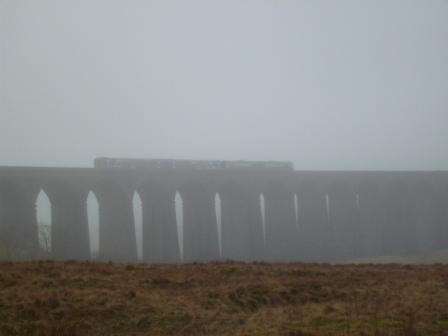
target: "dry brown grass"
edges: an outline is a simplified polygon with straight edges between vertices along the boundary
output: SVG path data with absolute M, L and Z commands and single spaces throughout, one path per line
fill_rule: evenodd
M 233 335 L 286 335 L 293 336 L 318 335 L 448 335 L 448 265 L 343 265 L 337 266 L 320 264 L 216 263 L 184 265 L 156 265 L 79 262 L 37 262 L 0 263 L 0 335 Z

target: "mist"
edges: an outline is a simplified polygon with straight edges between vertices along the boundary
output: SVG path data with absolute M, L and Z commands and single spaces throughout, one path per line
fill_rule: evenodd
M 448 0 L 0 0 L 0 289 L 0 334 L 20 335 L 147 335 L 448 335 Z
M 293 160 L 296 170 L 442 170 L 448 168 L 448 134 L 445 129 L 448 122 L 448 2 L 443 0 L 342 1 L 184 1 L 44 0 L 38 1 L 0 0 L 0 165 L 91 167 L 93 159 L 99 156 L 141 158 L 244 160 Z

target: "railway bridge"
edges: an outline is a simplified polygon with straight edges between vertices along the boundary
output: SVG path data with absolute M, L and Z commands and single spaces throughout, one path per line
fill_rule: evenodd
M 87 210 L 87 195 L 92 191 L 98 200 L 99 210 L 99 255 L 103 260 L 124 261 L 137 261 L 136 233 L 132 201 L 137 192 L 142 202 L 143 224 L 143 261 L 170 263 L 228 259 L 248 261 L 258 260 L 275 261 L 324 261 L 333 262 L 380 255 L 415 255 L 434 250 L 448 248 L 448 171 L 295 171 L 290 163 L 230 161 L 132 160 L 102 158 L 95 160 L 95 168 L 0 167 L 0 240 L 18 248 L 26 249 L 38 246 L 38 232 L 36 214 L 36 197 L 43 189 L 51 203 L 51 254 L 56 259 L 70 259 L 85 260 L 91 258 Z M 178 227 L 176 219 L 175 196 L 179 192 L 183 202 L 182 254 L 178 240 Z M 216 194 L 221 201 L 219 228 L 215 204 Z

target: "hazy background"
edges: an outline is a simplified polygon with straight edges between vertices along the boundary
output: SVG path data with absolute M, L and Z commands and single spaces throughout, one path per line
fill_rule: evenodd
M 345 0 L 331 1 L 307 0 L 220 0 L 126 0 L 0 0 L 0 165 L 91 166 L 95 156 L 212 159 L 291 160 L 300 169 L 448 169 L 448 0 Z
M 220 0 L 144 0 L 0 0 L 0 165 L 91 166 L 96 156 L 202 159 L 292 160 L 297 168 L 322 170 L 371 169 L 395 170 L 448 169 L 448 1 L 438 0 L 307 0 Z M 98 250 L 98 205 L 94 195 L 90 194 L 88 200 L 89 225 L 92 250 Z M 37 215 L 40 223 L 51 223 L 51 207 L 45 193 L 41 192 L 37 200 Z M 134 196 L 134 209 L 139 255 L 141 251 L 142 214 L 140 198 Z M 180 243 L 182 234 L 182 200 L 176 199 Z

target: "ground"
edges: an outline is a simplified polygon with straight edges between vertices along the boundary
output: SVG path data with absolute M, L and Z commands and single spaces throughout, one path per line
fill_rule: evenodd
M 427 265 L 369 264 L 358 265 L 239 263 L 234 262 L 180 265 L 162 265 L 35 261 L 31 262 L 0 262 L 0 335 L 238 335 L 448 335 L 448 266 L 440 264 Z

